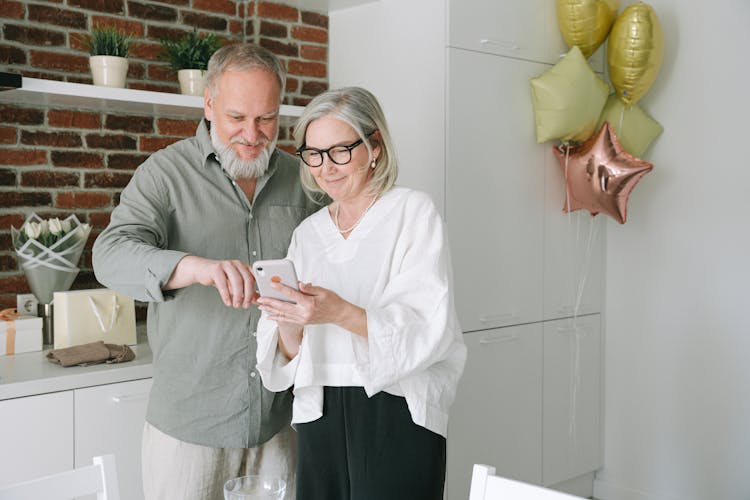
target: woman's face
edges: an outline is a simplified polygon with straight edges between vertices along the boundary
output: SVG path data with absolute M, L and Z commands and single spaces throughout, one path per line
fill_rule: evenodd
M 319 186 L 335 201 L 346 201 L 355 199 L 363 194 L 368 184 L 373 172 L 369 165 L 372 159 L 376 159 L 380 151 L 379 146 L 373 145 L 373 158 L 371 159 L 365 145 L 360 144 L 351 149 L 351 159 L 347 164 L 341 165 L 334 163 L 327 154 L 323 155 L 323 164 L 318 167 L 307 167 Z M 337 146 L 348 146 L 356 142 L 360 139 L 355 130 L 348 124 L 336 118 L 329 116 L 325 116 L 312 121 L 306 129 L 305 142 L 306 147 L 321 150 L 325 150 Z

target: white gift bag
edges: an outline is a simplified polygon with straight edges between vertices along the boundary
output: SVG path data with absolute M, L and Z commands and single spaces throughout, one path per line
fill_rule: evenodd
M 133 299 L 106 288 L 100 289 L 79 290 L 54 293 L 54 349 L 84 344 L 101 340 L 106 343 L 136 345 L 135 310 Z

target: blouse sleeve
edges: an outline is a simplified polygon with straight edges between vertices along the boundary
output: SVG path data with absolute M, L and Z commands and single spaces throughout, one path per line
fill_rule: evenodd
M 415 373 L 421 372 L 447 358 L 455 344 L 462 344 L 462 336 L 454 308 L 450 256 L 444 223 L 428 195 L 421 193 L 421 198 L 407 200 L 406 215 L 393 255 L 392 275 L 381 296 L 373 307 L 367 309 L 368 345 L 368 373 L 364 374 L 366 391 L 369 396 Z
M 302 346 L 296 356 L 288 361 L 278 347 L 279 332 L 276 322 L 269 319 L 267 313 L 263 312 L 259 320 L 256 330 L 256 337 L 257 345 L 256 352 L 257 370 L 260 374 L 265 387 L 272 391 L 279 392 L 290 388 L 294 383 Z M 287 255 L 290 260 L 295 261 L 294 257 L 297 246 L 296 241 L 297 232 L 295 231 L 292 236 Z

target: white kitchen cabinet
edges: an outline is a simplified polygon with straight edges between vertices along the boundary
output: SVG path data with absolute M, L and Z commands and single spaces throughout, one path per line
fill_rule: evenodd
M 547 17 L 547 11 L 554 10 L 556 4 L 547 0 L 503 1 L 487 0 L 451 0 L 449 4 L 449 46 L 542 62 L 546 62 L 548 29 L 544 22 Z
M 412 177 L 401 176 L 405 185 L 427 190 L 444 209 L 453 257 L 457 307 L 464 332 L 600 312 L 603 274 L 604 216 L 597 216 L 588 260 L 583 261 L 588 247 L 589 217 L 585 210 L 563 215 L 564 181 L 551 150 L 553 143 L 537 144 L 529 81 L 551 67 L 551 63 L 537 63 L 473 49 L 446 47 L 445 26 L 455 27 L 458 17 L 467 19 L 466 30 L 480 31 L 484 22 L 501 30 L 504 23 L 531 33 L 537 23 L 527 17 L 540 15 L 523 2 L 451 1 L 437 5 L 429 0 L 415 0 L 406 4 L 393 0 L 384 0 L 330 13 L 330 46 L 331 86 L 362 85 L 372 90 L 384 106 L 400 159 L 409 159 L 402 166 Z M 357 64 L 362 53 L 376 54 L 370 65 Z M 585 276 L 581 299 L 576 291 Z M 560 32 L 554 20 L 549 31 Z M 547 13 L 554 18 L 554 2 Z M 439 148 L 441 137 L 445 137 L 445 148 Z M 384 28 L 388 33 L 387 42 L 383 40 Z
M 152 355 L 145 338 L 132 348 L 137 357 L 126 363 L 63 367 L 49 362 L 46 358 L 47 351 L 30 352 L 0 357 L 0 449 L 12 453 L 0 452 L 0 484 L 7 484 L 72 469 L 84 465 L 90 465 L 92 456 L 107 453 L 115 454 L 122 499 L 133 500 L 141 498 L 140 448 L 147 396 L 151 388 L 152 366 Z
M 601 349 L 600 316 L 596 314 L 576 318 L 530 324 L 464 334 L 468 352 L 467 362 L 451 412 L 448 436 L 446 499 L 467 498 L 472 466 L 475 462 L 496 466 L 499 475 L 545 486 L 552 486 L 589 473 L 602 465 L 601 440 Z
M 542 324 L 532 324 L 464 334 L 468 352 L 466 367 L 458 388 L 449 423 L 447 446 L 447 498 L 452 500 L 468 498 L 472 467 L 476 463 L 490 464 L 496 467 L 498 474 L 531 483 L 541 483 L 542 438 L 541 433 L 542 419 Z
M 602 465 L 601 432 L 601 383 L 601 353 L 600 314 L 544 323 L 543 372 L 543 451 L 542 482 L 546 487 L 597 470 Z
M 73 395 L 71 391 L 53 393 L 0 401 L 0 485 L 28 480 L 41 476 L 65 471 L 73 468 L 73 432 Z
M 142 499 L 141 458 L 141 439 L 151 379 L 144 379 L 11 399 L 0 401 L 0 441 L 4 450 L 13 450 L 13 453 L 0 453 L 0 485 L 22 481 L 79 467 L 90 465 L 93 455 L 115 454 L 121 498 L 131 500 Z M 83 498 L 95 500 L 95 495 Z
M 143 499 L 141 467 L 141 440 L 149 392 L 152 384 L 151 378 L 75 390 L 75 466 L 79 467 L 89 464 L 93 456 L 112 453 L 116 459 L 121 498 L 134 500 Z
M 544 227 L 544 320 L 550 320 L 601 312 L 602 303 L 604 262 L 604 247 L 606 227 L 604 214 L 593 217 L 585 209 L 563 214 L 566 197 L 563 170 L 551 150 L 551 146 L 545 149 L 545 204 Z
M 603 277 L 604 218 L 597 215 L 582 298 L 577 299 L 576 287 L 582 275 L 574 259 L 587 250 L 590 218 L 586 211 L 563 215 L 564 183 L 551 151 L 552 143 L 537 144 L 529 81 L 552 67 L 567 50 L 558 29 L 554 2 L 477 0 L 413 1 L 383 0 L 330 13 L 330 53 L 331 87 L 361 85 L 373 91 L 383 105 L 400 158 L 409 158 L 404 170 L 420 162 L 420 181 L 404 177 L 407 187 L 435 186 L 444 171 L 444 187 L 428 191 L 443 205 L 452 253 L 456 307 L 470 352 L 451 413 L 448 439 L 447 500 L 467 499 L 472 463 L 484 462 L 497 467 L 500 473 L 558 487 L 593 488 L 593 472 L 601 465 L 590 453 L 602 430 L 592 416 L 601 411 L 601 396 L 585 384 L 601 380 L 595 373 L 577 389 L 575 409 L 579 417 L 574 441 L 567 426 L 573 388 L 564 361 L 569 355 L 562 333 L 543 346 L 542 333 L 550 320 L 600 312 Z M 584 338 L 582 368 L 595 372 L 602 359 Z M 595 70 L 603 71 L 602 49 L 590 59 Z M 445 156 L 434 157 L 444 137 Z M 503 339 L 495 343 L 479 343 L 486 336 Z M 359 64 L 362 54 L 373 54 L 366 65 Z M 559 465 L 569 457 L 573 463 L 566 470 Z M 512 332 L 523 332 L 515 341 Z
M 558 25 L 555 1 L 546 0 L 515 0 L 509 1 L 487 0 L 449 0 L 448 46 L 555 65 L 569 49 L 563 39 Z M 602 72 L 604 64 L 604 51 L 600 48 L 589 60 L 595 71 Z
M 463 331 L 472 331 L 542 320 L 543 296 L 544 150 L 531 139 L 534 133 L 532 104 L 529 95 L 529 79 L 543 70 L 545 65 L 457 49 L 449 49 L 449 70 L 447 126 L 446 217 L 453 258 L 456 304 Z

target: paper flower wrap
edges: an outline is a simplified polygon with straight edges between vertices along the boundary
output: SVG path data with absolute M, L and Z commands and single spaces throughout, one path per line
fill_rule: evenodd
M 33 212 L 19 229 L 11 227 L 13 245 L 18 257 L 19 265 L 24 272 L 32 292 L 40 303 L 47 304 L 52 302 L 54 291 L 68 291 L 80 270 L 77 266 L 89 235 L 91 228 L 89 224 L 81 223 L 74 214 L 63 220 L 55 218 L 44 220 Z

